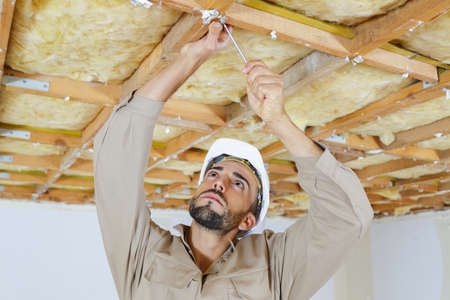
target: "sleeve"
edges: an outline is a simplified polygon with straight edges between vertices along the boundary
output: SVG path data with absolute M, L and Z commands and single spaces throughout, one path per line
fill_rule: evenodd
M 120 299 L 123 300 L 132 298 L 133 291 L 141 279 L 146 253 L 150 246 L 163 235 L 164 231 L 151 221 L 150 214 L 145 202 L 144 181 L 143 181 L 150 153 L 154 126 L 164 103 L 155 101 L 141 97 L 136 96 L 125 99 L 120 105 L 116 106 L 110 118 L 96 136 L 94 140 L 94 148 L 95 152 L 94 165 L 95 196 L 98 218 L 103 238 L 104 245 L 111 270 Z
M 279 236 L 281 240 L 276 243 L 280 249 L 275 249 L 277 258 L 281 266 L 279 270 L 281 294 L 281 299 L 310 299 L 318 289 L 324 285 L 337 270 L 349 250 L 367 231 L 373 217 L 373 211 L 363 188 L 358 178 L 353 171 L 336 160 L 326 148 L 320 157 L 294 157 L 299 174 L 300 185 L 310 198 L 310 209 L 308 215 L 304 218 L 300 219 Z

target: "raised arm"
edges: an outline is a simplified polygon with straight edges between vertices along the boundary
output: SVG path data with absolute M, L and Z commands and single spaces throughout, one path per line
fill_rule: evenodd
M 308 215 L 295 223 L 284 233 L 274 235 L 268 244 L 274 246 L 270 249 L 276 278 L 282 278 L 276 283 L 281 290 L 281 299 L 309 299 L 335 273 L 349 249 L 364 235 L 373 217 L 373 212 L 366 195 L 357 177 L 352 170 L 344 166 L 334 158 L 328 150 L 321 147 L 310 139 L 292 123 L 284 110 L 283 97 L 283 81 L 281 76 L 270 71 L 262 62 L 250 62 L 244 70 L 248 79 L 248 91 L 249 103 L 256 113 L 264 120 L 271 130 L 285 145 L 295 160 L 299 174 L 299 182 L 303 189 L 308 193 L 310 201 L 310 209 Z
M 144 181 L 152 141 L 153 129 L 165 100 L 210 56 L 225 45 L 225 41 L 221 32 L 221 24 L 213 23 L 207 36 L 194 43 L 188 44 L 181 50 L 181 55 L 157 76 L 140 89 L 121 102 L 114 110 L 110 118 L 97 135 L 94 142 L 95 154 L 94 164 L 95 172 L 95 196 L 99 221 L 107 256 L 119 296 L 123 300 L 132 298 L 134 288 L 138 285 L 141 278 L 146 256 L 151 246 L 168 233 L 150 221 L 150 213 L 145 204 Z

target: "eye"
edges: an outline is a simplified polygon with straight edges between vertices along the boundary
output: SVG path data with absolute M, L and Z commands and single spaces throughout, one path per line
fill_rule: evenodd
M 211 172 L 208 172 L 207 176 L 209 177 L 213 177 L 217 176 L 217 172 L 213 171 L 209 171 Z
M 241 189 L 244 189 L 244 185 L 243 182 L 239 181 L 235 181 L 234 184 L 236 186 Z

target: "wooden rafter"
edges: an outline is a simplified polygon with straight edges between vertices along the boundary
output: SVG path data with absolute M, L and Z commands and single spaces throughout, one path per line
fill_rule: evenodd
M 395 141 L 389 145 L 385 146 L 386 149 L 390 149 L 402 147 L 406 145 L 415 144 L 425 140 L 432 139 L 438 136 L 450 134 L 450 117 L 447 117 L 429 124 L 420 126 L 407 130 L 399 132 L 395 134 Z
M 118 103 L 120 92 L 120 85 L 115 85 L 91 82 L 87 82 L 61 77 L 34 74 L 34 75 L 24 73 L 10 69 L 5 69 L 5 75 L 8 75 L 26 79 L 38 80 L 47 85 L 48 90 L 42 90 L 19 87 L 7 84 L 3 81 L 4 88 L 11 91 L 64 99 L 68 101 L 77 101 L 100 105 L 114 105 Z
M 443 88 L 450 87 L 450 70 L 440 75 L 440 80 L 438 84 L 434 86 L 426 88 L 422 83 L 417 83 L 369 104 L 358 110 L 345 116 L 335 119 L 324 126 L 315 128 L 312 136 L 313 138 L 326 137 L 344 132 L 360 126 L 366 123 L 376 120 L 405 108 L 431 100 L 445 95 Z M 394 147 L 390 147 L 390 149 L 397 148 L 398 146 Z
M 372 19 L 362 23 L 354 28 L 355 37 L 351 40 L 351 51 L 354 56 L 366 54 L 375 49 L 401 36 L 409 30 L 412 31 L 417 27 L 431 20 L 445 12 L 450 6 L 450 0 L 410 0 L 402 7 L 395 9 L 384 15 Z
M 359 178 L 365 178 L 377 176 L 387 173 L 405 169 L 410 168 L 417 166 L 426 165 L 430 163 L 428 161 L 418 160 L 415 161 L 410 159 L 397 159 L 399 160 L 390 161 L 383 163 L 375 165 L 369 166 L 361 170 L 355 170 L 355 172 Z
M 0 35 L 0 83 L 2 79 L 7 50 L 10 34 L 16 1 L 11 0 L 7 1 L 3 0 L 1 4 Z

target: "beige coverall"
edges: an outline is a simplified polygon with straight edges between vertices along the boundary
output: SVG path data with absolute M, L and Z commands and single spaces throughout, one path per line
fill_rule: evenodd
M 137 299 L 141 300 L 202 299 L 208 300 L 237 299 L 263 300 L 268 299 L 309 299 L 334 273 L 351 247 L 365 234 L 373 217 L 373 212 L 366 195 L 356 175 L 348 168 L 339 163 L 326 149 L 320 157 L 294 157 L 299 173 L 299 183 L 310 196 L 310 210 L 307 216 L 300 219 L 283 233 L 277 233 L 267 230 L 262 234 L 248 235 L 232 246 L 203 274 L 196 265 L 184 235 L 188 228 L 180 225 L 176 227 L 182 232 L 182 237 L 174 236 L 154 223 L 146 206 L 143 181 L 152 142 L 152 133 L 163 103 L 136 96 L 123 101 L 115 109 L 111 117 L 95 138 L 95 192 L 98 216 L 107 256 L 118 293 L 121 300 Z

